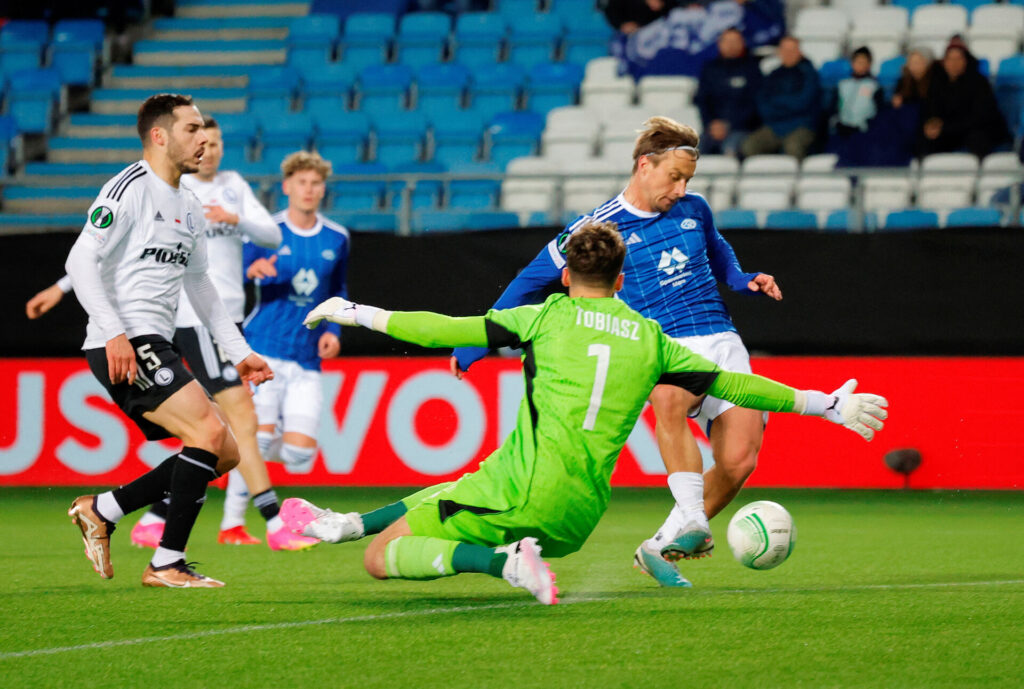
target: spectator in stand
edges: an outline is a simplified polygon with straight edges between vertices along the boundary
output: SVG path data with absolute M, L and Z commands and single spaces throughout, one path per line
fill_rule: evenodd
M 886 105 L 881 86 L 871 73 L 872 55 L 868 47 L 859 47 L 851 57 L 851 76 L 841 80 L 837 86 L 837 100 L 835 116 L 835 135 L 839 166 L 867 166 L 879 164 L 874 144 L 878 136 L 878 130 L 885 119 L 879 117 Z M 909 152 L 905 162 L 909 162 Z
M 673 9 L 682 4 L 677 0 L 608 0 L 603 9 L 609 24 L 618 31 L 624 34 L 631 34 L 641 27 L 667 15 Z
M 741 149 L 743 156 L 782 152 L 800 159 L 805 157 L 814 141 L 818 121 L 820 97 L 820 84 L 818 75 L 812 63 L 801 54 L 799 41 L 791 36 L 785 36 L 779 42 L 777 54 L 782 64 L 762 79 L 757 97 L 757 107 L 763 126 L 751 133 L 743 142 Z
M 931 74 L 934 57 L 930 49 L 926 47 L 915 47 L 908 52 L 906 61 L 901 70 L 901 74 L 896 84 L 891 101 L 893 107 L 898 109 L 908 106 L 920 107 L 926 97 L 931 78 Z
M 717 41 L 719 56 L 705 64 L 700 76 L 699 86 L 694 99 L 700 111 L 705 128 L 701 149 L 703 153 L 736 155 L 741 143 L 759 124 L 756 105 L 756 96 L 762 77 L 757 60 L 748 54 L 743 34 L 735 27 L 722 32 Z
M 999 145 L 1009 141 L 1009 133 L 988 79 L 980 73 L 977 60 L 957 36 L 947 46 L 943 59 L 932 70 L 931 80 L 922 109 L 923 124 L 920 151 L 922 156 L 934 153 L 964 150 L 982 158 Z

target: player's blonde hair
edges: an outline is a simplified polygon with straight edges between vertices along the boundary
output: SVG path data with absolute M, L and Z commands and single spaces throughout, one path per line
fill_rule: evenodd
M 298 172 L 306 170 L 312 170 L 316 172 L 325 180 L 332 174 L 332 167 L 330 162 L 321 157 L 318 153 L 306 151 L 298 151 L 288 155 L 282 162 L 281 169 L 284 178 L 286 179 Z
M 602 222 L 588 222 L 573 232 L 565 247 L 565 253 L 567 266 L 574 280 L 593 287 L 612 287 L 621 271 L 626 253 L 626 248 L 616 223 L 608 221 Z
M 646 120 L 636 140 L 633 153 L 633 172 L 636 172 L 641 157 L 648 156 L 656 166 L 666 152 L 682 147 L 691 147 L 696 149 L 699 143 L 699 136 L 694 128 L 677 122 L 668 117 L 656 116 Z

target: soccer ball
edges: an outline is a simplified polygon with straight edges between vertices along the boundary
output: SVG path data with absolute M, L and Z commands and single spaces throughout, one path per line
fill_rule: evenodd
M 775 502 L 767 501 L 756 501 L 741 508 L 732 518 L 728 526 L 727 539 L 736 560 L 746 567 L 759 570 L 772 569 L 785 561 L 794 549 L 796 540 L 796 528 L 791 516 L 785 508 Z

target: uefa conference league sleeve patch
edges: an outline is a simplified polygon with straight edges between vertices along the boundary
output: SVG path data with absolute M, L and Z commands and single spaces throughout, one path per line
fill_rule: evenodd
M 114 218 L 114 211 L 107 206 L 99 205 L 94 208 L 90 213 L 88 219 L 88 224 L 85 229 L 86 233 L 93 237 L 102 244 L 106 242 L 108 236 L 106 230 L 113 224 Z

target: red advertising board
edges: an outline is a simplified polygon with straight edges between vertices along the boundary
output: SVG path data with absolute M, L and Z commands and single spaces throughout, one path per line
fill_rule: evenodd
M 771 415 L 758 467 L 748 485 L 901 488 L 903 479 L 884 466 L 883 455 L 894 448 L 917 447 L 924 460 L 910 482 L 916 488 L 1019 489 L 1024 487 L 1024 439 L 1015 426 L 1024 419 L 1024 358 L 844 358 L 772 357 L 753 360 L 756 372 L 797 387 L 832 390 L 850 376 L 860 379 L 860 389 L 884 394 L 890 401 L 891 420 L 872 444 L 849 431 L 818 419 L 782 414 Z M 513 423 L 523 388 L 518 360 L 491 358 L 477 364 L 462 382 L 451 377 L 446 358 L 351 358 L 327 362 L 323 378 L 325 407 L 320 430 L 321 451 L 310 473 L 293 475 L 279 465 L 271 465 L 273 481 L 281 485 L 425 485 L 451 479 L 473 469 L 498 443 Z M 81 359 L 10 359 L 0 361 L 0 378 L 7 383 L 0 392 L 0 485 L 115 485 L 133 479 L 176 449 L 174 443 L 150 443 L 110 402 Z M 664 485 L 664 473 L 653 432 L 653 415 L 648 407 L 634 431 L 615 472 L 613 484 L 627 486 Z

